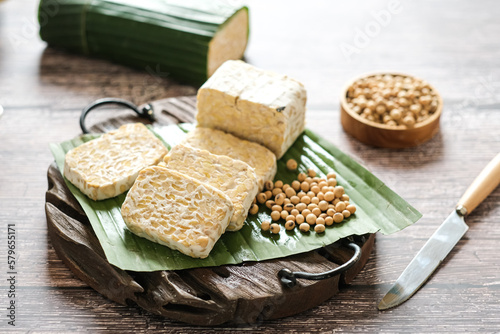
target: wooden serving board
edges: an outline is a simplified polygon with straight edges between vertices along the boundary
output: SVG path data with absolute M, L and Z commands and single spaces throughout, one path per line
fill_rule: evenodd
M 288 288 L 282 286 L 277 274 L 282 269 L 318 273 L 334 269 L 349 260 L 354 252 L 341 241 L 318 250 L 285 258 L 258 262 L 249 262 L 238 265 L 171 271 L 141 272 L 124 271 L 109 264 L 84 212 L 67 187 L 54 162 L 48 169 L 48 188 L 45 205 L 49 235 L 53 246 L 59 256 L 76 276 L 107 298 L 124 305 L 136 305 L 152 313 L 195 325 L 216 325 L 224 323 L 246 324 L 293 315 L 311 308 L 334 296 L 342 285 L 350 283 L 366 264 L 374 244 L 375 234 L 366 235 L 355 240 L 362 249 L 361 259 L 342 275 L 318 281 L 298 280 L 296 287 Z M 162 125 L 194 121 L 195 105 L 194 96 L 161 100 L 152 103 L 157 118 L 156 122 Z M 93 132 L 108 131 L 124 123 L 138 120 L 127 115 L 102 121 L 97 125 L 88 127 Z

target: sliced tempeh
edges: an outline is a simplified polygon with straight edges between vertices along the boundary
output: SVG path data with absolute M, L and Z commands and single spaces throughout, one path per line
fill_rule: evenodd
M 90 198 L 94 200 L 101 200 L 116 196 L 128 190 L 133 184 L 140 170 L 146 167 L 158 164 L 168 151 L 159 139 L 141 123 L 123 125 L 118 129 L 81 145 L 69 151 L 65 157 L 64 176 Z
M 195 258 L 203 258 L 207 257 L 217 241 L 224 232 L 234 211 L 234 207 L 229 197 L 221 191 L 213 187 L 188 176 L 164 167 L 153 166 L 142 170 L 122 205 L 122 215 L 130 231 L 137 235 L 167 246 Z
M 197 148 L 207 150 L 214 154 L 228 156 L 234 159 L 241 160 L 254 168 L 258 178 L 259 190 L 263 189 L 265 181 L 269 180 L 273 180 L 277 170 L 276 156 L 270 150 L 259 144 L 245 140 L 240 139 L 232 135 L 219 130 L 208 128 L 198 127 L 188 133 L 182 143 Z
M 215 155 L 206 150 L 203 150 L 180 144 L 174 147 L 164 159 L 167 167 L 171 169 L 187 175 L 212 186 L 222 191 L 227 194 L 233 203 L 235 210 L 227 230 L 230 231 L 236 231 L 242 228 L 253 200 L 257 194 L 259 189 L 257 176 L 253 168 L 243 161 L 234 159 L 224 155 Z

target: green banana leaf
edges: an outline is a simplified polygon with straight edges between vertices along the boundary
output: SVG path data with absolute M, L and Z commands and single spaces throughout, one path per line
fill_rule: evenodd
M 368 171 L 333 145 L 307 129 L 298 139 L 279 162 L 276 178 L 288 183 L 294 180 L 299 172 L 312 168 L 323 176 L 332 170 L 337 173 L 338 184 L 343 186 L 350 197 L 350 202 L 357 206 L 356 213 L 339 224 L 335 224 L 327 228 L 325 233 L 319 234 L 312 232 L 302 233 L 297 229 L 288 232 L 283 227 L 279 234 L 271 234 L 260 229 L 261 221 L 270 220 L 270 210 L 262 205 L 257 215 L 249 215 L 243 228 L 236 232 L 227 232 L 222 236 L 206 259 L 194 259 L 177 251 L 132 234 L 127 228 L 121 216 L 120 209 L 126 194 L 102 201 L 94 201 L 85 196 L 66 179 L 66 184 L 79 202 L 87 215 L 109 262 L 122 269 L 143 272 L 162 270 L 175 270 L 240 263 L 246 261 L 261 261 L 311 251 L 352 235 L 380 232 L 384 234 L 389 234 L 399 231 L 415 222 L 421 217 L 420 213 Z M 182 140 L 186 132 L 193 128 L 192 123 L 153 128 L 153 132 L 170 148 Z M 99 135 L 84 135 L 59 144 L 51 144 L 51 149 L 59 169 L 63 170 L 65 154 L 71 149 Z M 286 161 L 293 157 L 299 164 L 298 171 L 289 171 L 286 167 Z

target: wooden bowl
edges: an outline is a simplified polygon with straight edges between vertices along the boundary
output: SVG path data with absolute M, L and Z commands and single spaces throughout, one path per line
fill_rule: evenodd
M 372 146 L 390 148 L 403 148 L 416 146 L 425 142 L 432 138 L 439 130 L 439 121 L 442 111 L 443 102 L 441 97 L 435 88 L 431 86 L 432 91 L 437 95 L 438 101 L 437 110 L 424 121 L 417 123 L 413 127 L 397 126 L 390 126 L 383 124 L 370 121 L 362 117 L 349 107 L 347 101 L 347 92 L 349 87 L 355 82 L 360 79 L 377 75 L 381 75 L 388 74 L 416 78 L 408 74 L 388 72 L 386 73 L 381 72 L 377 72 L 364 75 L 356 78 L 348 83 L 343 90 L 340 99 L 341 122 L 345 132 L 362 142 Z

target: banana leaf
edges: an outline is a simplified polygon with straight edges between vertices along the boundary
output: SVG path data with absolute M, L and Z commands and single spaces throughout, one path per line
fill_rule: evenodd
M 350 202 L 357 206 L 356 213 L 342 222 L 328 227 L 325 233 L 319 234 L 312 232 L 304 233 L 282 229 L 279 234 L 271 234 L 260 229 L 261 221 L 270 220 L 270 211 L 263 204 L 256 215 L 249 215 L 243 228 L 236 232 L 225 232 L 206 259 L 195 259 L 167 247 L 137 236 L 128 230 L 122 218 L 120 210 L 126 194 L 102 201 L 94 201 L 85 196 L 66 179 L 67 185 L 86 213 L 109 262 L 120 269 L 142 272 L 165 270 L 173 270 L 241 263 L 245 261 L 261 261 L 310 251 L 333 243 L 348 236 L 380 232 L 384 234 L 394 233 L 414 223 L 420 218 L 421 214 L 371 173 L 333 145 L 310 130 L 306 130 L 278 162 L 278 170 L 276 178 L 288 183 L 294 180 L 298 173 L 313 167 L 322 177 L 331 171 L 336 172 L 338 184 L 343 186 L 350 197 Z M 169 148 L 178 143 L 193 126 L 191 123 L 152 128 L 152 130 Z M 51 144 L 51 149 L 59 169 L 63 170 L 65 154 L 71 149 L 99 135 L 83 135 L 74 139 L 57 144 Z M 299 167 L 297 171 L 289 171 L 286 167 L 286 161 L 293 157 L 298 163 Z

